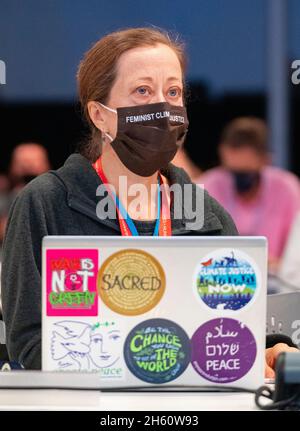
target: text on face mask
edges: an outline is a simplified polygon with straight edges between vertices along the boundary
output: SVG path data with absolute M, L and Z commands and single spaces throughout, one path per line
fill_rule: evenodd
M 126 116 L 126 123 L 132 123 L 145 121 L 149 121 L 157 119 L 169 118 L 172 122 L 180 123 L 184 123 L 184 118 L 183 116 L 175 115 L 171 115 L 169 111 L 162 111 L 160 112 L 143 114 L 130 116 Z

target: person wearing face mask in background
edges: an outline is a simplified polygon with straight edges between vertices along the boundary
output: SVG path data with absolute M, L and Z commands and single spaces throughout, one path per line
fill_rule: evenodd
M 33 179 L 37 176 L 49 171 L 50 167 L 47 151 L 42 145 L 34 142 L 24 142 L 17 145 L 12 152 L 11 159 L 7 176 L 0 177 L 0 274 L 1 276 L 2 258 L 2 247 L 7 221 L 9 210 L 18 193 Z M 0 343 L 0 359 L 8 360 L 6 349 L 4 345 Z M 0 280 L 0 320 L 2 320 L 1 282 Z
M 287 240 L 292 223 L 300 208 L 300 186 L 298 178 L 294 174 L 279 168 L 270 166 L 270 157 L 267 144 L 267 126 L 263 120 L 253 117 L 241 117 L 234 120 L 227 125 L 222 134 L 219 149 L 221 166 L 208 170 L 195 181 L 199 184 L 203 184 L 206 190 L 224 206 L 234 219 L 240 235 L 262 235 L 267 237 L 269 249 L 269 270 L 272 274 L 277 271 Z
M 2 191 L 0 187 L 0 250 L 3 241 L 9 209 L 17 195 L 32 179 L 46 172 L 50 169 L 50 164 L 47 151 L 42 145 L 34 142 L 24 142 L 17 145 L 12 152 L 11 159 L 9 166 L 8 174 L 6 178 L 6 185 Z M 0 261 L 1 259 L 1 251 L 0 253 Z
M 77 76 L 80 102 L 91 132 L 90 139 L 82 143 L 78 153 L 72 154 L 61 168 L 38 177 L 25 187 L 15 202 L 11 212 L 4 244 L 4 253 L 2 277 L 3 312 L 6 325 L 8 350 L 11 359 L 21 362 L 27 369 L 39 369 L 41 365 L 41 242 L 44 235 L 138 235 L 159 236 L 182 235 L 237 235 L 237 230 L 230 216 L 217 201 L 197 187 L 183 170 L 170 163 L 185 139 L 188 123 L 184 101 L 184 86 L 185 56 L 182 44 L 174 40 L 165 32 L 150 28 L 133 28 L 109 34 L 98 41 L 85 55 L 79 67 Z M 279 352 L 294 349 L 289 341 L 280 337 L 269 344 L 266 367 L 267 375 L 274 374 L 272 368 Z M 183 199 L 181 203 L 182 217 L 175 217 L 173 198 L 163 186 L 175 184 L 182 192 L 187 184 L 192 191 L 189 202 Z M 135 197 L 122 192 L 119 180 L 126 178 L 126 192 L 133 185 L 143 186 L 148 198 L 139 209 L 131 204 Z M 196 207 L 201 195 L 204 199 L 197 211 L 204 213 L 203 223 L 194 223 L 187 207 Z M 104 210 L 111 202 L 116 212 L 108 217 Z M 99 185 L 105 194 L 98 194 Z
M 50 164 L 47 151 L 41 144 L 34 142 L 24 142 L 17 145 L 14 149 L 12 153 L 9 171 L 9 179 L 12 190 L 17 193 L 19 191 L 27 184 L 36 177 L 46 172 L 50 169 Z

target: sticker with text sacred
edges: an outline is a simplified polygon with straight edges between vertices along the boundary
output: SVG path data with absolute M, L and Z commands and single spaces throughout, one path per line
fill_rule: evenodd
M 191 341 L 192 358 L 191 363 L 196 372 L 209 381 L 217 383 L 229 383 L 238 380 L 248 373 L 254 364 L 257 352 L 256 341 L 251 331 L 241 322 L 234 319 L 226 318 L 219 318 L 208 321 L 198 328 L 193 335 Z
M 255 263 L 251 261 L 250 257 L 238 250 L 226 249 L 211 252 L 203 258 L 197 267 L 195 279 L 197 295 L 203 302 L 207 306 L 212 309 L 234 311 L 239 310 L 246 306 L 253 298 L 257 289 L 257 272 L 255 269 Z
M 190 341 L 188 336 L 184 330 L 177 324 L 169 320 L 156 318 L 157 319 L 150 319 L 140 323 L 131 330 L 126 339 L 124 346 L 124 356 L 127 366 L 132 373 L 134 375 L 141 380 L 149 383 L 158 384 L 162 384 L 172 381 L 180 376 L 186 369 L 189 364 L 191 356 L 190 351 Z
M 98 250 L 94 249 L 52 249 L 46 251 L 46 281 L 47 287 L 46 291 L 47 297 L 47 316 L 97 316 L 98 312 L 98 298 L 97 294 L 96 283 L 98 264 Z
M 107 307 L 116 312 L 123 315 L 139 315 L 147 312 L 156 306 L 161 299 L 165 290 L 165 275 L 161 264 L 151 255 L 144 251 L 136 249 L 126 249 L 117 252 L 108 257 L 100 268 L 98 273 L 97 282 L 98 292 L 100 297 Z

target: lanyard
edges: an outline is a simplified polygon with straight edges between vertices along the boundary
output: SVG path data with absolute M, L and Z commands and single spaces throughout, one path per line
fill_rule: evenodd
M 157 218 L 153 234 L 153 236 L 172 236 L 171 225 L 170 208 L 168 202 L 166 192 L 161 174 L 159 173 L 158 189 L 157 214 Z M 107 190 L 114 202 L 116 206 L 121 232 L 123 236 L 138 236 L 139 234 L 133 221 L 120 201 L 117 195 L 113 193 L 109 186 Z M 93 164 L 93 166 L 97 173 L 103 184 L 108 185 L 107 179 L 103 171 L 101 157 Z M 162 185 L 161 189 L 162 193 L 162 197 L 160 191 L 160 185 Z

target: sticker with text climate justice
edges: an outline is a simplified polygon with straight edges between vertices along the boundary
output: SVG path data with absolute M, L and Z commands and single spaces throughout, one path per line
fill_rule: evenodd
M 189 364 L 191 356 L 190 353 L 190 341 L 188 335 L 179 325 L 172 321 L 165 319 L 155 318 L 140 323 L 131 330 L 126 339 L 124 346 L 124 356 L 127 366 L 132 373 L 134 375 L 141 380 L 149 383 L 158 384 L 168 383 L 179 377 L 186 369 Z
M 197 329 L 192 337 L 191 342 L 192 355 L 191 363 L 196 372 L 204 378 L 212 382 L 219 383 L 229 383 L 238 380 L 248 373 L 254 364 L 257 352 L 256 342 L 254 336 L 247 326 L 243 323 L 234 319 L 226 318 L 218 318 L 206 322 Z
M 238 250 L 225 249 L 212 252 L 204 257 L 199 264 L 196 270 L 195 282 L 198 298 L 207 306 L 211 309 L 221 310 L 236 311 L 242 309 L 252 301 L 257 289 L 257 272 L 255 269 L 255 263 L 251 261 L 250 257 Z
M 98 266 L 98 250 L 94 249 L 52 249 L 46 251 L 46 257 L 47 311 L 47 316 L 97 316 L 98 312 L 98 298 L 96 286 L 96 282 Z

